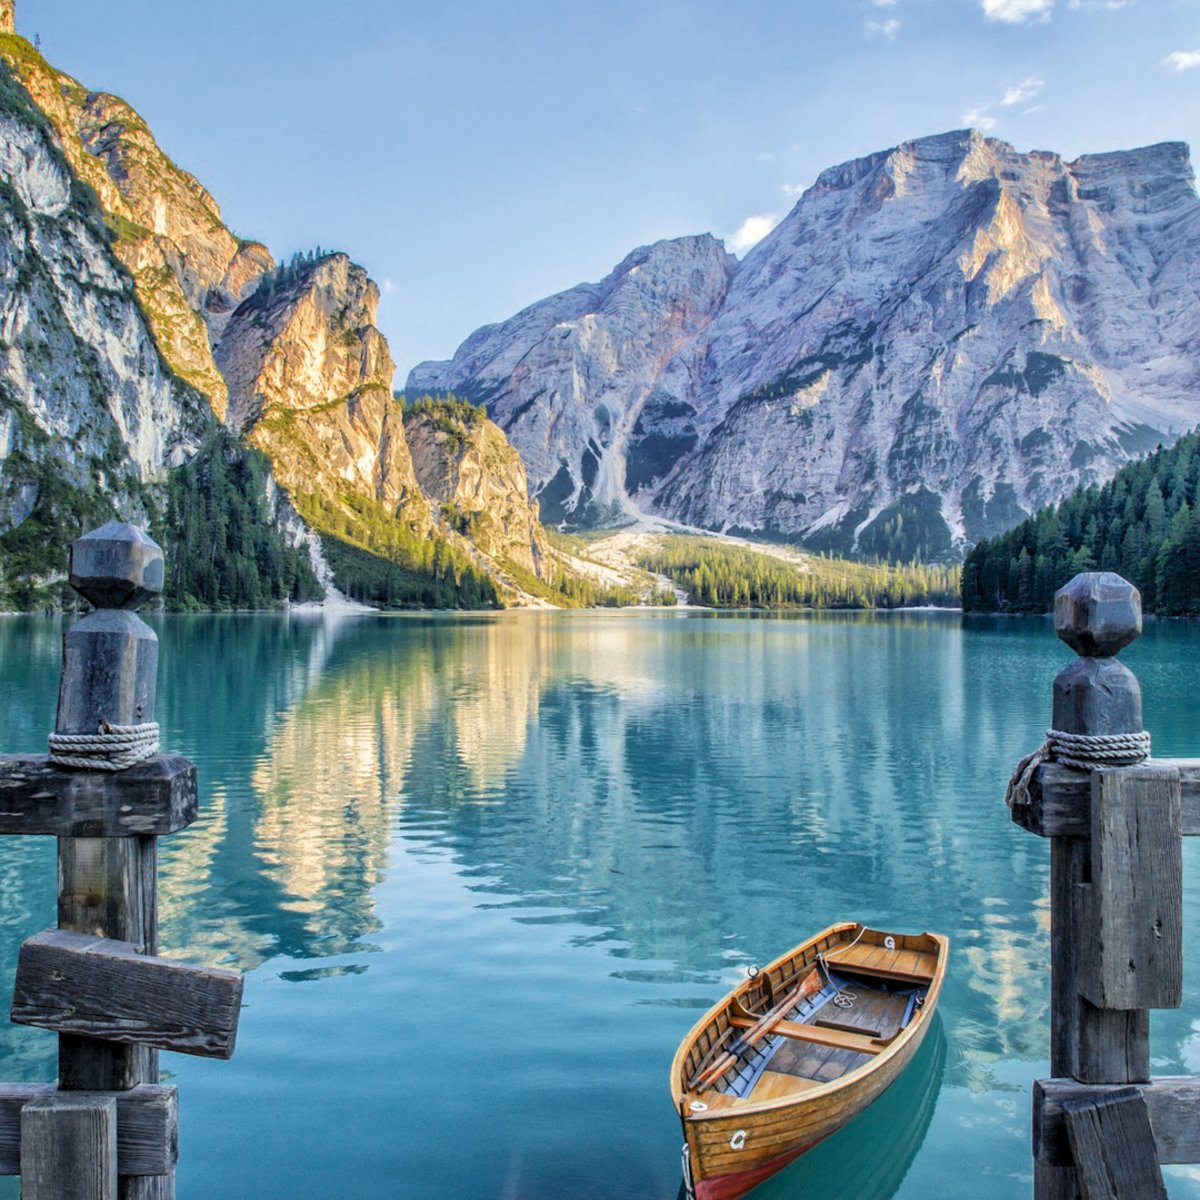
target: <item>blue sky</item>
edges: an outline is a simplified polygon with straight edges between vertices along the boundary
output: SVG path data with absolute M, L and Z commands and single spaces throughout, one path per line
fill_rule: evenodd
M 165 150 L 211 189 L 236 233 L 264 240 L 278 257 L 316 244 L 347 250 L 384 289 L 379 319 L 400 368 L 397 387 L 415 361 L 448 356 L 471 330 L 582 280 L 602 278 L 630 249 L 655 239 L 709 231 L 740 251 L 781 217 L 823 168 L 910 139 L 972 124 L 1023 149 L 1051 149 L 1067 157 L 1170 140 L 1200 141 L 1200 0 L 614 0 L 168 0 L 17 0 L 18 30 L 40 39 L 47 58 L 91 88 L 119 93 L 144 114 Z

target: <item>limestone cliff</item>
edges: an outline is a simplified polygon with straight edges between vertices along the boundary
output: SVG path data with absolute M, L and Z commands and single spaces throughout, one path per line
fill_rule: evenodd
M 525 464 L 499 428 L 478 408 L 463 402 L 417 402 L 405 408 L 405 428 L 420 489 L 440 510 L 440 517 L 458 532 L 467 536 L 482 553 L 502 566 L 512 564 L 546 581 L 551 575 L 552 552 L 538 518 L 536 502 L 529 501 Z
M 89 91 L 70 76 L 55 70 L 23 37 L 0 35 L 0 58 L 48 120 L 74 175 L 95 192 L 111 231 L 113 249 L 130 272 L 161 355 L 175 373 L 207 397 L 219 420 L 225 414 L 226 386 L 213 360 L 212 347 L 230 311 L 273 263 L 263 246 L 238 240 L 224 225 L 216 202 L 191 175 L 177 167 L 159 147 L 143 120 L 123 100 L 105 93 Z
M 128 518 L 146 521 L 151 514 L 150 484 L 196 451 L 210 416 L 204 398 L 169 369 L 126 270 L 113 251 L 110 232 L 93 193 L 74 174 L 52 126 L 0 64 L 0 535 L 11 535 L 12 557 L 0 563 L 0 586 L 28 589 L 61 574 L 62 531 L 119 511 Z
M 574 525 L 619 522 L 633 510 L 627 496 L 654 475 L 662 444 L 643 435 L 643 409 L 657 421 L 670 420 L 673 412 L 662 413 L 657 386 L 659 375 L 683 347 L 700 334 L 721 307 L 736 263 L 712 236 L 663 241 L 634 251 L 600 283 L 583 285 L 533 305 L 501 324 L 482 328 L 465 341 L 450 363 L 422 363 L 409 375 L 408 392 L 452 392 L 482 403 L 522 453 L 545 519 Z
M 334 253 L 313 261 L 299 260 L 267 276 L 259 288 L 231 314 L 217 350 L 217 362 L 229 386 L 228 424 L 246 440 L 269 455 L 277 481 L 289 491 L 300 512 L 326 530 L 343 532 L 365 545 L 370 539 L 356 526 L 363 521 L 400 518 L 416 533 L 430 529 L 431 518 L 415 474 L 404 431 L 403 412 L 390 391 L 394 367 L 385 339 L 374 324 L 379 295 L 376 285 L 346 255 Z

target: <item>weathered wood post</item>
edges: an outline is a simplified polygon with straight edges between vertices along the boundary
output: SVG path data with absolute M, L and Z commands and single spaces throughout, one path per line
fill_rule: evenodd
M 113 522 L 77 540 L 71 550 L 70 583 L 96 609 L 66 631 L 55 733 L 50 738 L 51 756 L 0 755 L 0 834 L 47 834 L 58 838 L 58 927 L 29 939 L 20 948 L 11 1019 L 59 1032 L 59 1083 L 53 1085 L 0 1085 L 0 1173 L 22 1175 L 22 1200 L 171 1200 L 178 1143 L 176 1088 L 159 1086 L 158 1050 L 167 1049 L 226 1058 L 233 1052 L 243 986 L 236 972 L 197 968 L 157 957 L 157 837 L 184 828 L 196 818 L 196 769 L 187 759 L 157 754 L 158 727 L 154 722 L 157 637 L 133 610 L 162 589 L 162 551 L 136 527 Z
M 1036 1200 L 1153 1200 L 1165 1196 L 1159 1163 L 1200 1159 L 1200 1079 L 1150 1080 L 1149 1009 L 1179 1007 L 1182 995 L 1182 833 L 1200 833 L 1200 764 L 1190 760 L 1148 760 L 1149 738 L 1143 729 L 1140 688 L 1134 674 L 1114 657 L 1141 632 L 1140 596 L 1132 585 L 1110 572 L 1078 575 L 1055 595 L 1055 622 L 1058 635 L 1081 655 L 1054 680 L 1052 727 L 1045 747 L 1019 767 L 1010 796 L 1014 821 L 1051 841 L 1051 1069 L 1055 1078 L 1035 1083 L 1033 1132 Z M 1178 1135 L 1181 1120 L 1197 1127 L 1184 1139 Z

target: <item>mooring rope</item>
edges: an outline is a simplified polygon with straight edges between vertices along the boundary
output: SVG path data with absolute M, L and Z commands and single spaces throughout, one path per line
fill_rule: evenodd
M 1151 745 L 1150 734 L 1145 731 L 1124 734 L 1096 735 L 1075 734 L 1052 729 L 1046 732 L 1046 741 L 1039 749 L 1021 760 L 1015 768 L 1007 788 L 1005 799 L 1009 809 L 1030 803 L 1029 787 L 1038 768 L 1043 762 L 1056 762 L 1073 769 L 1085 771 L 1097 768 L 1135 765 L 1149 757 Z
M 56 766 L 79 769 L 117 771 L 125 769 L 157 753 L 159 748 L 159 725 L 154 722 L 128 726 L 115 725 L 102 720 L 97 734 L 73 734 L 51 733 L 48 739 L 50 761 Z

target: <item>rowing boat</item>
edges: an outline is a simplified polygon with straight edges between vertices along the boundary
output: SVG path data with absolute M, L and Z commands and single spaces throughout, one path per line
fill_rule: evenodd
M 684 1131 L 684 1182 L 691 1200 L 734 1200 L 843 1126 L 881 1095 L 914 1056 L 932 1021 L 946 965 L 949 940 L 935 933 L 905 934 L 874 930 L 854 922 L 835 925 L 791 950 L 752 975 L 706 1013 L 683 1040 L 671 1065 L 671 1090 Z

